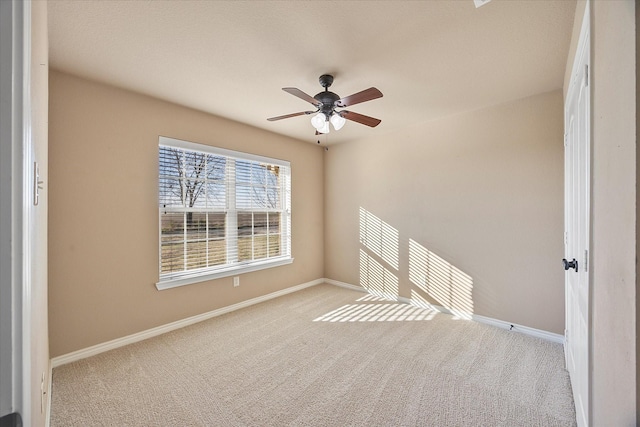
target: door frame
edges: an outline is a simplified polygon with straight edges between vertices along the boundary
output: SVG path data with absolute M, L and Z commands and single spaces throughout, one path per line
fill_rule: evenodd
M 10 0 L 0 2 L 0 96 L 2 100 L 0 107 L 0 356 L 0 417 L 13 413 L 22 417 L 23 425 L 31 425 L 31 255 L 32 251 L 31 232 L 33 209 L 31 198 L 33 144 L 31 130 L 30 85 L 31 49 L 31 1 Z

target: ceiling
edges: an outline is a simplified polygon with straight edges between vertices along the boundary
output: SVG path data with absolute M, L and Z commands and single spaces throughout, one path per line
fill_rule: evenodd
M 340 130 L 319 137 L 323 144 L 333 144 L 390 132 L 447 115 L 494 105 L 562 87 L 576 1 L 529 1 L 495 0 L 477 9 L 472 0 L 440 1 L 126 1 L 105 0 L 81 1 L 58 0 L 49 2 L 50 67 L 162 99 L 312 143 L 318 141 L 307 115 L 269 123 L 266 118 L 313 109 L 310 104 L 281 90 L 285 87 L 296 87 L 312 96 L 322 90 L 317 77 L 328 72 L 336 77 L 330 90 L 343 97 L 375 85 L 385 97 L 348 108 L 383 120 L 375 129 L 350 121 Z

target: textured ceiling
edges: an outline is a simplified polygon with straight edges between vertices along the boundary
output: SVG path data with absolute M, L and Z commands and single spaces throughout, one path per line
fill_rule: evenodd
M 49 2 L 50 66 L 63 71 L 142 93 L 313 143 L 317 140 L 308 117 L 303 116 L 270 123 L 265 118 L 311 109 L 309 104 L 281 90 L 285 87 L 296 87 L 312 96 L 322 90 L 317 77 L 326 72 L 336 76 L 331 90 L 343 97 L 375 85 L 385 97 L 353 106 L 349 110 L 382 119 L 382 123 L 374 129 L 349 121 L 342 130 L 319 137 L 323 143 L 332 144 L 388 132 L 447 115 L 479 108 L 561 88 L 572 28 L 575 1 L 528 1 L 494 0 L 476 10 L 472 0 L 438 1 L 76 1 L 58 0 Z

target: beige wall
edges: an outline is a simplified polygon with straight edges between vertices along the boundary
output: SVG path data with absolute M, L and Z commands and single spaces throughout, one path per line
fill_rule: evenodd
M 563 253 L 563 92 L 558 90 L 509 103 L 429 122 L 392 134 L 379 133 L 377 137 L 332 147 L 325 155 L 325 273 L 328 278 L 397 294 L 402 297 L 428 302 L 560 334 L 564 333 L 564 288 L 561 261 Z M 366 242 L 360 242 L 360 230 L 365 228 Z
M 591 3 L 592 93 L 592 239 L 591 243 L 592 265 L 591 273 L 592 301 L 592 425 L 606 425 L 627 426 L 636 425 L 636 280 L 636 120 L 635 6 L 632 0 L 620 1 L 596 1 Z
M 49 179 L 49 300 L 50 350 L 53 357 L 323 277 L 323 152 L 319 147 L 155 99 L 81 79 L 52 70 L 50 77 Z M 232 277 L 160 291 L 154 287 L 158 279 L 158 210 L 157 205 L 158 135 L 167 136 L 249 153 L 290 160 L 292 169 L 292 254 L 295 259 L 294 264 L 241 275 L 239 288 L 232 288 Z

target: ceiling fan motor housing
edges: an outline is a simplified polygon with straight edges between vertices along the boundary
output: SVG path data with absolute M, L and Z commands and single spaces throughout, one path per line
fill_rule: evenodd
M 332 75 L 326 74 L 322 74 L 319 78 L 320 85 L 325 88 L 325 91 L 318 93 L 313 97 L 320 102 L 319 111 L 325 114 L 327 121 L 334 112 L 334 106 L 336 101 L 340 99 L 338 95 L 334 93 L 329 91 L 328 88 L 332 85 L 334 78 Z
M 324 91 L 319 93 L 314 96 L 315 99 L 319 101 L 322 105 L 319 105 L 320 112 L 324 113 L 327 117 L 327 119 L 333 114 L 334 110 L 334 103 L 341 98 L 336 94 L 327 90 Z

